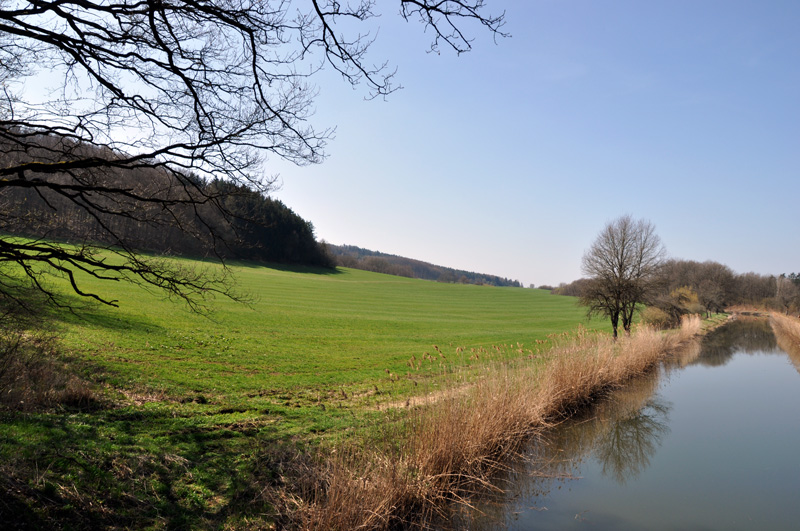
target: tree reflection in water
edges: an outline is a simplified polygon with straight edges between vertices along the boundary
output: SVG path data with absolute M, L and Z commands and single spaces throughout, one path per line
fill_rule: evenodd
M 598 440 L 594 455 L 602 465 L 603 474 L 612 477 L 622 485 L 630 478 L 635 478 L 649 466 L 652 457 L 669 431 L 668 423 L 669 403 L 661 401 L 657 397 L 648 401 L 642 409 L 631 415 L 617 419 L 612 425 L 607 434 Z
M 505 473 L 496 479 L 496 483 L 503 492 L 470 500 L 476 511 L 465 507 L 451 520 L 452 528 L 491 529 L 506 525 L 513 520 L 520 501 L 524 500 L 529 504 L 523 509 L 538 509 L 529 505 L 533 499 L 544 499 L 553 490 L 561 487 L 562 482 L 575 478 L 583 461 L 593 456 L 601 465 L 603 473 L 621 483 L 633 479 L 649 466 L 650 461 L 669 431 L 668 423 L 671 404 L 661 399 L 656 393 L 660 374 L 652 374 L 631 382 L 624 388 L 597 402 L 586 415 L 568 420 L 532 440 L 527 454 L 516 463 L 510 464 Z M 682 366 L 698 355 L 699 351 L 693 351 L 692 356 L 676 363 Z
M 489 530 L 512 526 L 518 511 L 545 510 L 550 492 L 569 485 L 568 481 L 579 476 L 581 464 L 590 458 L 599 463 L 603 475 L 621 484 L 634 480 L 648 468 L 656 452 L 670 432 L 669 420 L 672 404 L 657 394 L 659 383 L 665 373 L 694 364 L 713 366 L 726 365 L 736 353 L 761 354 L 782 354 L 767 319 L 744 317 L 729 323 L 708 334 L 696 348 L 683 350 L 652 374 L 631 382 L 624 388 L 597 402 L 584 416 L 568 420 L 532 439 L 526 456 L 509 466 L 495 484 L 500 488 L 491 495 L 475 496 L 468 501 L 476 510 L 461 506 L 461 510 L 446 528 Z M 792 359 L 800 372 L 800 348 Z
M 658 384 L 658 375 L 653 375 L 633 382 L 627 387 L 598 402 L 589 416 L 566 423 L 549 434 L 545 443 L 534 450 L 536 463 L 549 463 L 547 475 L 568 474 L 573 468 L 572 464 L 592 456 L 601 463 L 603 473 L 622 483 L 636 476 L 649 465 L 650 460 L 665 436 L 669 433 L 668 416 L 671 405 L 654 394 Z
M 735 353 L 744 352 L 750 354 L 759 353 L 780 353 L 775 336 L 767 319 L 754 317 L 740 317 L 709 333 L 704 339 L 702 345 L 702 353 L 696 363 L 708 366 L 722 366 L 728 363 Z

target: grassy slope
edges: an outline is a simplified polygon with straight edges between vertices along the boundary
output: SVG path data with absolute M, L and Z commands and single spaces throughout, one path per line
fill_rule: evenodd
M 340 434 L 382 415 L 370 406 L 434 388 L 440 375 L 458 366 L 483 363 L 487 358 L 525 356 L 537 341 L 575 327 L 584 317 L 572 299 L 534 290 L 439 284 L 354 270 L 327 273 L 236 265 L 239 290 L 254 297 L 251 307 L 217 298 L 212 319 L 197 316 L 127 283 L 88 286 L 120 301 L 121 308 L 93 307 L 77 316 L 61 315 L 58 330 L 65 346 L 85 365 L 86 371 L 107 381 L 119 406 L 88 412 L 65 411 L 37 414 L 0 413 L 0 474 L 7 478 L 0 491 L 14 494 L 0 514 L 10 511 L 28 523 L 66 521 L 78 526 L 103 525 L 215 527 L 224 523 L 239 525 L 252 510 L 254 492 L 277 473 L 268 447 L 278 441 Z M 127 396 L 144 400 L 122 399 L 115 389 L 124 389 Z M 605 322 L 595 321 L 589 324 L 605 328 Z M 414 369 L 407 363 L 413 357 L 418 364 Z M 473 360 L 472 348 L 482 357 Z
M 65 344 L 88 359 L 97 360 L 117 376 L 114 381 L 125 385 L 145 385 L 179 395 L 202 393 L 232 402 L 256 393 L 330 393 L 343 387 L 348 395 L 389 381 L 386 371 L 402 376 L 412 371 L 406 362 L 440 346 L 451 365 L 454 360 L 447 354 L 462 346 L 466 349 L 520 343 L 531 345 L 551 334 L 571 329 L 585 319 L 572 298 L 552 296 L 544 291 L 443 284 L 346 269 L 330 274 L 241 266 L 235 268 L 240 292 L 253 297 L 251 307 L 217 298 L 211 318 L 201 318 L 136 287 L 124 284 L 91 286 L 120 300 L 120 309 L 97 307 L 84 319 L 69 317 L 61 333 Z M 606 326 L 603 321 L 593 321 L 592 326 Z

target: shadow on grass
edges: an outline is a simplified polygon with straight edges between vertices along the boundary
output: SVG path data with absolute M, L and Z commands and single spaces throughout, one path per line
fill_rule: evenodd
M 72 294 L 68 298 L 68 309 L 50 308 L 45 318 L 53 323 L 74 325 L 78 324 L 113 330 L 145 333 L 164 332 L 165 327 L 153 320 L 143 316 L 132 315 L 93 301 L 88 301 Z
M 292 272 L 324 275 L 339 274 L 343 272 L 337 267 L 274 262 L 270 262 L 253 259 L 229 258 L 220 259 L 219 257 L 187 254 L 183 255 L 161 254 L 148 252 L 145 251 L 140 254 L 153 258 L 192 262 L 214 267 L 221 266 L 232 266 L 246 268 L 264 268 Z
M 335 267 L 312 266 L 289 264 L 248 261 L 231 260 L 226 262 L 227 266 L 255 269 L 262 268 L 275 270 L 285 272 L 297 273 L 315 275 L 336 275 L 344 273 L 341 268 Z
M 0 521 L 5 529 L 88 529 L 115 528 L 214 529 L 270 512 L 258 495 L 262 488 L 256 483 L 254 454 L 273 435 L 250 425 L 225 422 L 225 416 L 209 423 L 207 415 L 174 416 L 174 409 L 164 407 L 140 408 L 107 410 L 99 414 L 81 415 L 56 413 L 35 415 L 6 412 L 0 413 Z

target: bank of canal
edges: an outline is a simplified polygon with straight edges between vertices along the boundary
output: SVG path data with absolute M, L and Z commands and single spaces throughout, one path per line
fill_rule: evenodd
M 607 529 L 720 529 L 797 529 L 800 522 L 800 374 L 778 345 L 766 319 L 740 319 L 710 333 L 703 341 L 699 354 L 687 367 L 661 370 L 659 374 L 636 382 L 601 403 L 584 417 L 565 424 L 531 446 L 532 463 L 509 472 L 505 498 L 481 505 L 484 516 L 468 515 L 459 527 L 490 529 L 498 527 L 520 530 Z

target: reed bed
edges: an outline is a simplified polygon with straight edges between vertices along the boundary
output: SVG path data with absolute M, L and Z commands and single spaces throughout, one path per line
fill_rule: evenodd
M 800 319 L 795 318 L 777 313 L 771 313 L 769 321 L 777 340 L 778 344 L 789 356 L 796 369 L 800 372 Z
M 471 493 L 499 488 L 491 482 L 511 459 L 519 454 L 527 440 L 544 429 L 582 409 L 606 392 L 657 367 L 659 363 L 693 344 L 701 329 L 700 318 L 685 319 L 680 330 L 665 334 L 646 327 L 618 340 L 582 329 L 572 336 L 559 338 L 551 351 L 511 364 L 499 364 L 487 370 L 487 374 L 466 391 L 412 410 L 403 422 L 385 431 L 382 439 L 364 448 L 334 449 L 321 461 L 312 484 L 301 497 L 305 500 L 297 512 L 299 527 L 309 529 L 370 529 L 427 528 L 433 526 L 453 502 L 468 504 Z

